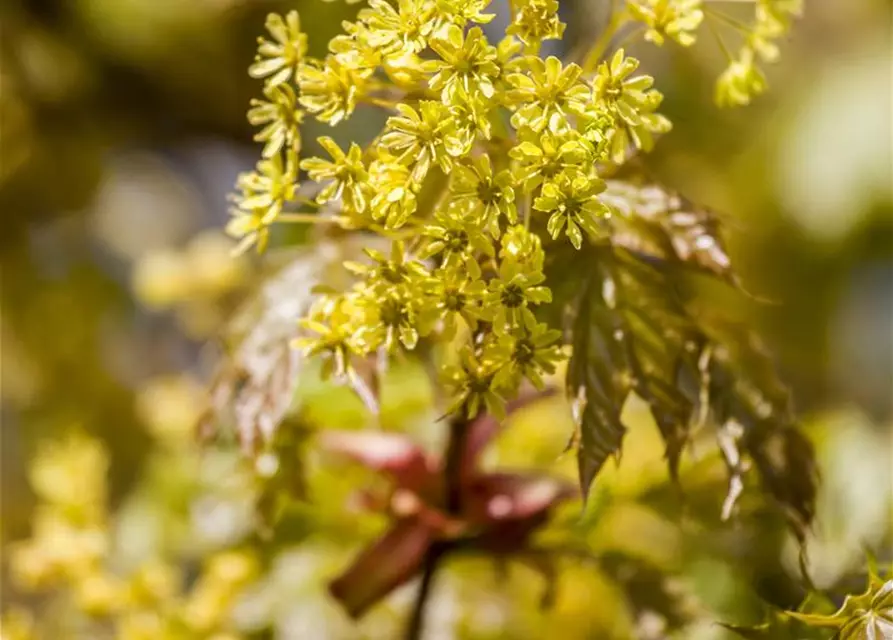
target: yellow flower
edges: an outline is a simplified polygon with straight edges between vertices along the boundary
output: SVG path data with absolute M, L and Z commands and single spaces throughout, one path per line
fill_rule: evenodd
M 517 179 L 525 184 L 525 189 L 530 190 L 545 180 L 551 180 L 563 172 L 582 172 L 584 168 L 582 164 L 587 157 L 587 152 L 575 132 L 570 131 L 554 134 L 547 130 L 537 133 L 530 129 L 523 129 L 520 135 L 521 141 L 509 153 L 510 157 L 516 161 L 514 173 Z
M 452 175 L 451 183 L 452 204 L 459 207 L 461 211 L 475 219 L 482 228 L 490 232 L 494 238 L 500 236 L 500 220 L 504 218 L 511 223 L 517 222 L 516 198 L 510 173 L 507 169 L 494 174 L 489 156 L 484 154 L 466 163 L 458 165 Z
M 766 90 L 767 86 L 765 77 L 755 63 L 753 50 L 746 48 L 742 48 L 738 59 L 732 61 L 729 66 L 718 78 L 715 91 L 715 100 L 719 106 L 741 106 L 749 104 L 753 97 L 760 95 Z
M 205 394 L 201 386 L 194 379 L 182 376 L 162 376 L 151 379 L 144 387 L 137 397 L 137 410 L 140 417 L 147 425 L 153 435 L 173 444 L 185 444 L 193 433 L 204 408 Z
M 333 126 L 349 117 L 353 112 L 363 89 L 365 79 L 362 73 L 343 64 L 336 56 L 330 55 L 323 61 L 309 60 L 301 66 L 298 75 L 298 82 L 301 94 L 298 102 L 319 120 Z
M 500 389 L 515 391 L 523 378 L 528 378 L 537 389 L 545 389 L 544 375 L 555 374 L 557 363 L 564 359 L 565 355 L 558 343 L 562 332 L 549 328 L 545 323 L 537 323 L 533 316 L 525 316 L 523 323 L 516 330 L 499 335 L 495 344 L 487 354 L 499 364 L 499 369 L 494 378 L 494 386 Z
M 33 615 L 27 610 L 16 605 L 12 605 L 5 611 L 0 619 L 0 636 L 5 640 L 37 640 L 38 636 L 35 630 L 35 623 Z
M 497 50 L 490 45 L 480 27 L 473 27 L 463 36 L 462 28 L 452 23 L 439 32 L 428 44 L 442 59 L 428 61 L 423 64 L 424 71 L 435 74 L 429 79 L 429 85 L 432 90 L 441 92 L 441 98 L 444 104 L 450 104 L 459 92 L 467 96 L 481 95 L 489 99 L 493 97 L 495 91 L 493 82 L 499 71 L 496 61 L 497 57 Z
M 337 296 L 326 295 L 317 300 L 306 317 L 300 320 L 300 325 L 304 330 L 312 332 L 315 336 L 298 338 L 297 345 L 302 348 L 306 357 L 323 356 L 322 378 L 326 379 L 332 376 L 344 380 L 351 368 L 351 355 L 360 353 L 353 336 L 359 325 L 361 311 L 356 303 L 356 296 L 347 295 Z
M 450 22 L 459 26 L 465 26 L 469 21 L 481 24 L 489 23 L 495 16 L 495 14 L 482 13 L 490 5 L 490 0 L 437 0 L 437 5 L 440 12 L 447 16 Z
M 594 103 L 600 107 L 588 115 L 597 118 L 605 114 L 613 121 L 614 131 L 611 141 L 611 158 L 618 164 L 625 159 L 630 141 L 639 149 L 649 151 L 653 146 L 653 133 L 662 133 L 670 130 L 670 123 L 666 118 L 655 112 L 663 98 L 662 94 L 652 88 L 653 78 L 647 75 L 630 76 L 639 66 L 638 60 L 625 56 L 624 49 L 619 49 L 609 62 L 604 62 L 599 65 L 593 85 Z
M 516 225 L 506 230 L 501 240 L 501 248 L 499 252 L 500 259 L 505 262 L 514 262 L 521 265 L 523 269 L 532 272 L 542 272 L 545 256 L 540 237 L 522 225 Z
M 449 341 L 456 333 L 460 319 L 468 327 L 475 329 L 480 315 L 480 306 L 487 289 L 486 283 L 481 279 L 482 273 L 479 265 L 476 260 L 470 259 L 461 264 L 455 264 L 450 271 L 437 278 L 431 279 L 426 293 L 433 298 L 434 308 L 442 321 L 441 337 Z
M 517 36 L 528 48 L 531 53 L 536 52 L 543 40 L 552 39 L 562 39 L 566 25 L 559 20 L 558 13 L 559 4 L 557 0 L 522 0 L 506 32 L 508 34 Z
M 108 535 L 104 528 L 98 525 L 77 525 L 52 506 L 40 505 L 33 519 L 33 531 L 31 539 L 12 545 L 10 556 L 10 567 L 13 576 L 19 584 L 28 589 L 41 589 L 73 581 L 96 571 L 107 554 L 108 546 Z
M 554 180 L 544 184 L 540 196 L 534 201 L 534 209 L 551 214 L 547 223 L 547 231 L 554 240 L 564 231 L 574 247 L 580 249 L 583 242 L 583 230 L 592 238 L 602 235 L 605 230 L 600 226 L 600 222 L 609 216 L 609 210 L 596 196 L 604 190 L 606 185 L 600 179 L 577 174 L 572 176 L 562 173 Z
M 658 45 L 662 45 L 667 37 L 671 38 L 683 46 L 689 46 L 694 43 L 695 39 L 694 33 L 702 22 L 704 15 L 701 9 L 703 0 L 633 0 L 628 4 L 630 13 L 635 19 L 644 23 L 648 28 L 645 34 L 645 39 Z
M 492 133 L 492 126 L 491 119 L 493 103 L 478 94 L 466 95 L 460 92 L 451 101 L 448 109 L 455 125 L 455 135 L 459 142 L 458 147 L 463 150 L 470 149 L 477 139 L 490 140 Z
M 426 243 L 418 254 L 420 259 L 426 259 L 441 255 L 443 267 L 450 268 L 464 263 L 476 251 L 486 256 L 492 257 L 494 253 L 493 243 L 483 231 L 477 220 L 469 218 L 463 215 L 458 215 L 454 212 L 441 209 L 435 213 L 434 224 L 427 225 L 424 230 L 424 235 Z
M 105 502 L 106 480 L 108 457 L 100 442 L 79 433 L 71 433 L 66 438 L 48 442 L 42 445 L 30 467 L 30 482 L 35 491 L 42 500 L 59 508 L 72 517 L 85 521 L 95 520 L 102 511 Z
M 525 316 L 532 316 L 531 306 L 552 302 L 551 290 L 542 284 L 545 280 L 544 273 L 534 269 L 527 263 L 511 261 L 503 261 L 500 265 L 498 275 L 489 282 L 489 290 L 484 300 L 483 317 L 492 321 L 497 331 L 510 331 L 523 323 Z
M 286 146 L 294 153 L 299 153 L 301 147 L 300 126 L 303 120 L 303 112 L 298 108 L 296 92 L 289 84 L 270 85 L 264 88 L 265 100 L 253 99 L 247 117 L 251 125 L 265 127 L 253 137 L 256 141 L 265 143 L 262 153 L 263 158 L 268 158 L 278 153 Z
M 360 71 L 362 75 L 371 74 L 383 61 L 382 50 L 371 42 L 368 29 L 364 24 L 345 21 L 343 25 L 346 33 L 337 36 L 330 41 L 329 50 L 341 64 L 348 68 Z
M 427 47 L 429 37 L 440 23 L 436 5 L 432 0 L 398 0 L 397 10 L 385 0 L 369 0 L 368 7 L 361 10 L 358 15 L 359 19 L 367 28 L 365 37 L 371 46 L 382 51 L 385 56 L 398 57 L 406 53 L 418 53 Z
M 466 347 L 459 353 L 459 364 L 444 367 L 444 379 L 454 399 L 447 412 L 460 412 L 472 418 L 483 410 L 497 417 L 502 417 L 505 412 L 505 400 L 494 386 L 493 382 L 497 368 L 492 362 L 485 362 L 478 358 L 470 348 Z
M 241 192 L 231 197 L 236 207 L 231 210 L 232 217 L 226 228 L 228 234 L 241 240 L 236 249 L 237 254 L 256 244 L 259 251 L 265 249 L 269 235 L 269 228 L 279 215 L 286 203 L 294 198 L 297 187 L 297 157 L 287 152 L 283 161 L 283 154 L 277 154 L 270 158 L 259 161 L 255 171 L 241 174 L 238 178 L 236 186 Z
M 580 81 L 582 70 L 579 65 L 572 63 L 563 68 L 559 58 L 550 55 L 545 61 L 536 57 L 529 57 L 526 61 L 529 74 L 513 73 L 507 77 L 513 88 L 509 95 L 510 100 L 515 104 L 515 112 L 511 119 L 513 126 L 519 129 L 526 126 L 538 133 L 546 129 L 554 133 L 561 132 L 569 127 L 569 117 L 572 113 L 581 112 L 590 98 L 590 92 L 587 86 Z
M 371 202 L 371 210 L 373 219 L 384 224 L 387 229 L 396 229 L 404 225 L 415 212 L 417 207 L 417 198 L 414 190 L 417 184 L 412 178 L 409 169 L 391 156 L 383 155 L 382 159 L 371 162 L 369 182 L 371 192 L 375 194 Z
M 425 335 L 431 329 L 424 326 L 420 308 L 408 293 L 389 293 L 382 296 L 362 296 L 359 303 L 364 306 L 367 316 L 356 335 L 356 339 L 367 353 L 374 352 L 381 346 L 389 353 L 393 353 L 402 347 L 408 350 L 414 349 L 421 335 Z
M 363 212 L 367 205 L 365 191 L 368 174 L 362 160 L 362 150 L 356 143 L 352 143 L 346 155 L 332 138 L 324 136 L 317 139 L 319 144 L 331 155 L 332 161 L 328 161 L 315 157 L 303 160 L 300 164 L 301 169 L 307 171 L 310 178 L 316 182 L 331 181 L 321 190 L 316 199 L 321 205 L 333 200 L 344 199 L 347 205 L 359 212 Z
M 441 103 L 433 101 L 421 101 L 418 111 L 405 104 L 397 105 L 398 115 L 390 117 L 387 122 L 386 132 L 381 139 L 381 144 L 391 152 L 397 155 L 399 161 L 412 166 L 412 179 L 416 184 L 420 184 L 428 172 L 432 164 L 437 164 L 445 172 L 452 170 L 453 158 L 463 154 L 465 150 L 461 141 L 455 134 L 455 124 L 450 113 Z
M 266 27 L 274 41 L 259 38 L 259 46 L 256 61 L 249 69 L 249 74 L 255 78 L 266 78 L 269 86 L 282 84 L 295 74 L 306 52 L 306 35 L 301 32 L 298 11 L 290 11 L 283 20 L 281 15 L 270 13 L 266 20 Z

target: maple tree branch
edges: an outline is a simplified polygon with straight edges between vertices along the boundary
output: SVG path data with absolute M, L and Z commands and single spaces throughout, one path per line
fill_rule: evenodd
M 461 470 L 468 433 L 468 427 L 473 419 L 466 418 L 463 412 L 453 417 L 449 424 L 449 435 L 444 467 L 445 485 L 445 509 L 448 514 L 457 515 L 461 508 Z M 406 640 L 420 640 L 424 626 L 425 609 L 430 596 L 435 575 L 443 558 L 451 547 L 450 542 L 436 542 L 427 553 L 424 564 L 420 586 L 415 599 L 405 635 Z

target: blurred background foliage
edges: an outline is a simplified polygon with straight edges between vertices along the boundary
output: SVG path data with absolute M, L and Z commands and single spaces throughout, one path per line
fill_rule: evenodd
M 155 558 L 185 579 L 181 589 L 161 590 L 209 629 L 302 638 L 395 637 L 410 597 L 404 588 L 355 626 L 332 604 L 324 585 L 385 523 L 352 507 L 351 490 L 370 481 L 362 472 L 336 465 L 313 448 L 312 434 L 323 427 L 362 428 L 370 421 L 357 399 L 304 373 L 275 465 L 295 464 L 284 487 L 272 487 L 229 446 L 199 452 L 192 428 L 207 406 L 205 388 L 225 343 L 220 337 L 225 323 L 303 238 L 299 231 L 275 237 L 272 259 L 230 258 L 231 242 L 220 233 L 227 217 L 226 196 L 238 172 L 250 168 L 256 153 L 244 113 L 259 86 L 245 74 L 266 12 L 299 8 L 315 56 L 357 6 L 308 0 L 5 0 L 0 8 L 0 269 L 0 392 L 2 396 L 2 533 L 5 546 L 38 530 L 37 501 L 68 504 L 45 484 L 75 482 L 97 464 L 46 454 L 46 439 L 91 436 L 101 442 L 110 473 L 96 481 L 114 516 L 99 516 L 115 542 L 103 553 L 123 574 Z M 838 595 L 862 589 L 865 546 L 884 557 L 893 546 L 893 181 L 890 5 L 887 0 L 813 0 L 769 76 L 772 91 L 745 110 L 716 110 L 711 101 L 713 79 L 723 63 L 718 45 L 707 38 L 691 49 L 637 45 L 633 51 L 666 94 L 665 111 L 675 126 L 645 163 L 654 177 L 726 216 L 732 253 L 748 289 L 769 301 L 729 300 L 730 310 L 766 336 L 819 453 L 824 480 L 809 564 L 816 583 Z M 542 611 L 536 606 L 548 583 L 522 565 L 499 570 L 480 558 L 457 559 L 439 582 L 431 608 L 430 638 L 524 638 L 563 634 L 567 638 L 662 638 L 677 626 L 683 638 L 724 638 L 714 621 L 755 622 L 764 614 L 759 598 L 790 608 L 802 598 L 795 549 L 774 517 L 744 517 L 758 508 L 744 500 L 741 519 L 722 524 L 718 514 L 726 482 L 720 461 L 695 455 L 683 466 L 681 492 L 668 483 L 657 431 L 643 408 L 633 403 L 626 409 L 636 423 L 620 465 L 601 476 L 584 515 L 572 504 L 542 535 L 544 544 L 586 553 L 559 556 L 554 606 Z M 573 456 L 561 455 L 572 426 L 563 400 L 548 400 L 519 415 L 489 454 L 488 464 L 540 468 L 573 478 Z M 424 372 L 410 363 L 389 373 L 383 392 L 383 427 L 408 431 L 432 448 L 442 435 Z M 3 608 L 36 603 L 18 587 L 47 569 L 27 564 L 27 546 L 4 550 Z M 584 42 L 599 30 L 607 2 L 575 0 L 561 4 L 572 37 Z M 333 133 L 338 140 L 369 140 L 384 114 L 368 107 Z M 257 503 L 280 509 L 281 491 L 304 496 L 288 504 L 271 537 L 254 515 Z M 304 140 L 313 140 L 323 127 L 308 120 Z M 25 554 L 11 580 L 7 558 Z M 286 289 L 305 296 L 306 283 L 295 279 Z M 38 481 L 40 465 L 49 466 L 51 481 Z

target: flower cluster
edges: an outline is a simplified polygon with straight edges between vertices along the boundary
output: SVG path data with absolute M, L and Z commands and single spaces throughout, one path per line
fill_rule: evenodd
M 265 79 L 264 99 L 254 102 L 248 118 L 263 128 L 256 138 L 265 145 L 256 171 L 240 176 L 230 232 L 262 250 L 274 221 L 323 222 L 384 235 L 391 247 L 367 251 L 368 262 L 346 264 L 358 280 L 348 292 L 324 292 L 303 323 L 305 353 L 325 358 L 327 373 L 358 382 L 352 363 L 362 358 L 389 356 L 414 349 L 423 338 L 437 338 L 453 346 L 444 374 L 454 393 L 451 409 L 475 414 L 482 406 L 497 412 L 526 379 L 539 386 L 564 356 L 558 333 L 537 320 L 537 308 L 552 301 L 544 277 L 545 246 L 568 243 L 577 249 L 606 238 L 611 209 L 599 198 L 605 187 L 600 175 L 607 166 L 623 164 L 636 150 L 650 151 L 656 135 L 670 130 L 670 122 L 658 112 L 663 97 L 622 48 L 603 59 L 611 34 L 631 21 L 645 24 L 647 40 L 661 45 L 667 38 L 688 46 L 705 16 L 701 0 L 630 0 L 582 65 L 537 55 L 543 41 L 562 37 L 564 30 L 555 0 L 524 0 L 514 3 L 512 19 L 503 39 L 491 44 L 481 27 L 491 21 L 487 0 L 461 2 L 452 0 L 371 0 L 331 43 L 323 59 L 308 58 L 297 12 L 267 19 L 272 40 L 262 39 L 252 76 Z M 327 157 L 301 157 L 300 123 L 309 116 L 332 126 L 348 118 L 363 103 L 391 113 L 382 132 L 365 148 L 353 142 L 346 149 L 325 135 L 317 140 Z M 765 57 L 793 9 L 790 1 L 758 0 L 758 26 L 746 45 Z M 754 72 L 734 67 L 738 97 L 723 102 L 740 102 L 755 89 Z M 300 170 L 320 185 L 312 199 L 297 195 Z M 311 208 L 309 212 L 286 212 L 294 204 Z
M 763 93 L 767 87 L 766 79 L 759 66 L 759 62 L 771 63 L 777 60 L 779 52 L 776 42 L 787 34 L 794 19 L 802 14 L 804 0 L 756 0 L 753 24 L 743 25 L 716 12 L 712 13 L 741 34 L 742 42 L 738 54 L 730 57 L 729 65 L 717 81 L 716 90 L 716 102 L 722 106 L 739 106 L 749 104 L 752 98 Z

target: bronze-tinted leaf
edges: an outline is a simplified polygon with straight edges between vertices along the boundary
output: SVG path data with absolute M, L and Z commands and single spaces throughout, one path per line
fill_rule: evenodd
M 620 419 L 622 408 L 632 387 L 625 332 L 617 310 L 616 284 L 611 270 L 597 259 L 589 268 L 575 308 L 572 333 L 573 354 L 569 363 L 567 376 L 568 390 L 574 409 L 574 415 L 579 431 L 578 465 L 582 492 L 587 495 L 592 482 L 608 457 L 619 453 L 625 429 Z
M 557 304 L 564 303 L 573 353 L 568 370 L 568 391 L 576 410 L 580 480 L 585 492 L 608 457 L 619 453 L 625 428 L 619 416 L 630 390 L 647 402 L 663 437 L 671 474 L 675 477 L 681 455 L 693 428 L 716 427 L 718 444 L 729 468 L 730 484 L 722 515 L 728 516 L 744 486 L 743 473 L 754 467 L 767 491 L 783 509 L 801 542 L 813 517 L 817 478 L 812 446 L 795 426 L 788 390 L 781 381 L 768 352 L 749 328 L 715 321 L 709 308 L 689 309 L 678 266 L 692 267 L 708 275 L 735 282 L 729 259 L 720 241 L 716 217 L 659 187 L 614 181 L 603 196 L 615 212 L 609 242 L 567 253 L 554 249 L 550 252 L 549 279 Z
M 745 327 L 725 325 L 717 335 L 722 342 L 714 343 L 709 371 L 711 381 L 710 406 L 716 421 L 721 424 L 720 443 L 733 475 L 730 490 L 741 490 L 734 479 L 743 472 L 745 456 L 755 468 L 765 489 L 783 509 L 793 531 L 801 541 L 813 519 L 818 481 L 818 474 L 813 447 L 794 422 L 788 391 L 779 378 L 771 356 L 753 332 Z M 728 452 L 733 439 L 741 448 L 738 461 L 730 461 Z M 734 435 L 727 431 L 734 427 Z
M 736 282 L 731 266 L 731 262 L 720 237 L 717 217 L 706 209 L 700 208 L 656 184 L 638 185 L 632 182 L 608 180 L 606 191 L 599 198 L 613 210 L 611 245 L 625 249 L 643 258 L 675 263 L 712 273 L 732 282 Z

